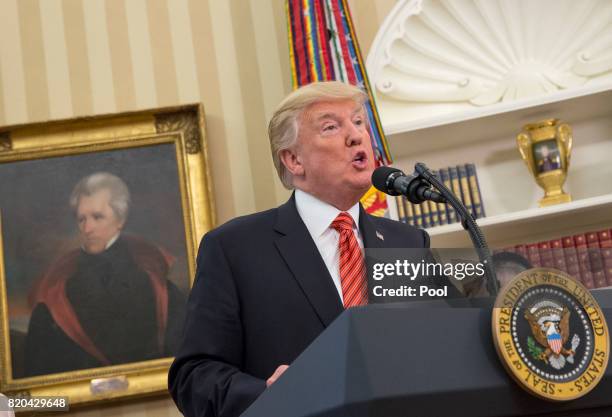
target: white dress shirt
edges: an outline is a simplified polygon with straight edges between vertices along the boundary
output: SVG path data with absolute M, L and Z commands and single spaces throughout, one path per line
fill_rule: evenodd
M 317 247 L 338 291 L 341 301 L 343 301 L 342 290 L 339 269 L 339 253 L 338 249 L 339 239 L 339 233 L 330 226 L 333 221 L 342 211 L 329 204 L 324 202 L 309 194 L 300 190 L 296 190 L 295 197 L 297 210 Z M 346 212 L 354 219 L 353 230 L 363 253 L 363 241 L 358 227 L 360 210 L 359 209 L 359 203 L 357 203 Z
M 119 232 L 107 242 L 105 246 L 105 250 L 108 250 L 115 242 L 119 237 L 120 236 L 120 232 Z M 81 245 L 81 249 L 86 252 L 85 247 L 84 245 Z

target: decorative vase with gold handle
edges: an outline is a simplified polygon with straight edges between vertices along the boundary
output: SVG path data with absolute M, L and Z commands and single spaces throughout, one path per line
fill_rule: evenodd
M 571 201 L 571 196 L 562 189 L 566 179 L 569 165 L 572 147 L 572 131 L 569 125 L 556 119 L 548 119 L 539 122 L 525 125 L 517 138 L 518 147 L 522 158 L 525 162 L 536 181 L 545 190 L 545 195 L 539 202 L 540 207 L 563 203 Z

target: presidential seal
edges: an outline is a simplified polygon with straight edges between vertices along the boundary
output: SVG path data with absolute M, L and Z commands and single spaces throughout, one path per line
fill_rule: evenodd
M 505 286 L 497 297 L 492 319 L 493 336 L 498 355 L 507 370 L 520 386 L 535 396 L 553 401 L 565 401 L 578 398 L 588 393 L 598 384 L 605 372 L 609 356 L 609 336 L 605 317 L 596 301 L 585 287 L 564 272 L 548 268 L 535 268 L 520 273 Z

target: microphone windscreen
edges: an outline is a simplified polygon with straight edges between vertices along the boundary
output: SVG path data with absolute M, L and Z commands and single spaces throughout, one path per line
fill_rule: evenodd
M 380 191 L 384 193 L 388 193 L 390 191 L 395 191 L 389 189 L 388 179 L 391 174 L 398 172 L 404 175 L 402 171 L 396 168 L 385 166 L 381 166 L 374 170 L 371 178 L 373 186 Z

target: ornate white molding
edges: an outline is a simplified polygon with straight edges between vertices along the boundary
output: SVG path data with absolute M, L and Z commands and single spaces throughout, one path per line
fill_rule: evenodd
M 612 0 L 400 0 L 380 28 L 367 60 L 368 71 L 379 102 L 389 101 L 395 112 L 404 102 L 410 106 L 413 116 L 422 117 L 424 113 L 418 106 L 429 106 L 435 114 L 447 113 L 455 107 L 474 108 L 546 94 L 560 90 L 577 88 L 596 79 L 612 80 Z

